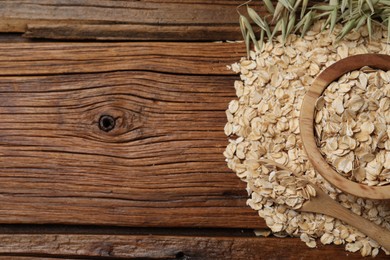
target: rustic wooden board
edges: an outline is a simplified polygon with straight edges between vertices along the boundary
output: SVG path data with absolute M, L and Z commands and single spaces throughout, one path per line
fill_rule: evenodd
M 320 250 L 306 248 L 305 244 L 298 239 L 288 238 L 284 239 L 272 238 L 240 237 L 175 236 L 137 235 L 98 235 L 44 234 L 27 234 L 7 235 L 0 235 L 0 255 L 24 256 L 57 257 L 78 258 L 83 257 L 108 257 L 116 259 L 127 259 L 131 258 L 144 259 L 199 259 L 203 260 L 210 259 L 317 259 L 334 259 L 336 254 L 339 259 L 343 258 L 354 259 L 361 259 L 360 253 L 343 252 L 343 246 L 320 246 Z M 382 251 L 376 259 L 388 259 Z
M 241 34 L 238 25 L 238 16 L 235 8 L 243 2 L 239 0 L 175 0 L 169 1 L 153 0 L 131 1 L 99 0 L 88 1 L 68 0 L 64 1 L 52 0 L 38 0 L 30 1 L 2 0 L 0 4 L 0 32 L 26 32 L 25 36 L 33 38 L 75 39 L 154 40 L 229 40 L 241 39 Z M 264 12 L 264 7 L 257 3 L 259 11 Z
M 236 8 L 246 1 L 238 0 L 173 0 L 169 1 L 155 0 L 124 1 L 110 0 L 88 0 L 84 1 L 74 0 L 1 0 L 0 5 L 0 32 L 17 32 L 24 33 L 24 37 L 33 38 L 60 39 L 85 40 L 121 40 L 192 41 L 243 40 L 238 24 L 238 16 Z M 264 5 L 261 1 L 253 1 L 250 6 L 257 10 L 261 16 L 268 14 Z M 243 7 L 239 10 L 245 14 L 247 10 Z M 310 5 L 320 1 L 310 1 Z
M 150 42 L 146 43 L 139 42 L 131 43 L 120 42 L 116 43 L 107 43 L 85 42 L 77 43 L 49 42 L 7 43 L 0 42 L 0 75 L 42 75 L 108 72 L 113 71 L 151 71 L 172 74 L 219 75 L 233 75 L 235 74 L 225 66 L 237 61 L 246 54 L 245 45 L 237 43 L 154 43 Z
M 119 43 L 115 44 L 83 43 L 16 43 L 11 45 L 0 44 L 0 74 L 9 76 L 0 76 L 0 110 L 2 121 L 0 125 L 0 191 L 0 223 L 52 223 L 139 226 L 237 227 L 241 228 L 264 227 L 264 223 L 255 212 L 245 206 L 246 194 L 244 190 L 245 185 L 226 167 L 222 153 L 228 141 L 222 131 L 226 120 L 224 111 L 234 95 L 233 83 L 236 76 L 206 74 L 227 73 L 226 65 L 219 57 L 238 60 L 242 53 L 237 51 L 238 44 L 179 44 Z M 112 115 L 116 120 L 116 127 L 110 132 L 101 131 L 98 126 L 101 115 Z
M 27 253 L 23 255 L 25 256 L 16 255 L 18 254 L 5 254 L 1 256 L 0 255 L 0 259 L 9 260 L 32 260 L 30 259 L 37 260 L 46 260 L 63 259 L 74 260 L 78 258 L 73 258 L 65 256 L 53 257 L 46 257 L 38 255 L 32 255 Z
M 61 23 L 52 25 L 43 23 L 33 24 L 28 24 L 23 37 L 30 38 L 38 38 L 62 40 L 107 40 L 111 41 L 118 40 L 129 40 L 146 41 L 150 40 L 167 41 L 207 41 L 230 40 L 242 40 L 242 35 L 237 21 L 233 24 L 223 25 L 158 25 L 118 24 L 114 25 L 106 24 L 69 24 Z

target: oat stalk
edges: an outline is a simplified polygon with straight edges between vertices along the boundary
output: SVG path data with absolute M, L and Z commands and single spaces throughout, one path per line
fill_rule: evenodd
M 379 24 L 386 28 L 390 28 L 390 0 L 328 0 L 310 7 L 308 5 L 308 0 L 262 0 L 263 4 L 266 8 L 268 14 L 261 16 L 249 5 L 252 1 L 251 0 L 244 3 L 237 8 L 240 18 L 240 25 L 247 48 L 249 48 L 251 41 L 257 49 L 261 49 L 264 40 L 271 40 L 277 35 L 281 35 L 284 42 L 290 33 L 300 33 L 302 37 L 318 19 L 325 19 L 323 30 L 328 29 L 333 32 L 336 24 L 342 24 L 343 26 L 337 36 L 337 40 L 340 40 L 353 30 L 359 29 L 362 26 L 366 26 L 369 33 L 369 39 L 373 34 L 373 23 Z M 245 7 L 247 15 L 243 15 L 240 11 Z M 256 37 L 255 33 L 260 29 L 259 37 Z M 256 25 L 259 29 L 253 29 L 252 25 Z

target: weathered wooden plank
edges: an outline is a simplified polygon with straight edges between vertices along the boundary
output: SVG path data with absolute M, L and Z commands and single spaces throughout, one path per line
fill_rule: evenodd
M 126 40 L 158 40 L 195 41 L 200 40 L 204 41 L 225 40 L 243 40 L 238 24 L 237 6 L 246 2 L 241 0 L 215 0 L 211 1 L 203 0 L 173 0 L 169 1 L 157 0 L 127 1 L 105 0 L 90 0 L 86 1 L 72 0 L 2 0 L 0 4 L 0 32 L 23 32 L 25 37 L 34 38 L 63 39 Z M 262 16 L 268 15 L 262 1 L 255 1 L 250 4 Z M 239 11 L 245 14 L 246 10 L 243 6 Z M 310 5 L 321 1 L 309 1 Z
M 37 260 L 50 260 L 57 259 L 57 260 L 62 258 L 63 259 L 72 259 L 68 257 L 65 258 L 61 257 L 51 257 L 33 256 L 22 256 L 10 255 L 6 255 L 4 256 L 0 256 L 0 259 L 9 260 L 9 259 L 16 260 L 32 260 L 30 259 Z
M 28 38 L 41 38 L 61 40 L 129 40 L 146 41 L 150 40 L 163 41 L 204 41 L 233 40 L 242 40 L 242 34 L 237 23 L 225 25 L 164 25 L 114 24 L 64 24 L 58 23 L 56 24 L 28 24 L 23 37 Z
M 131 59 L 125 59 L 116 63 L 110 62 L 110 58 L 120 57 L 125 53 L 142 61 L 145 57 L 154 63 L 156 71 L 182 71 L 180 66 L 169 67 L 169 63 L 187 59 L 203 52 L 196 61 L 189 60 L 190 70 L 195 74 L 205 74 L 214 67 L 215 63 L 206 61 L 211 50 L 203 48 L 212 45 L 196 44 L 108 44 L 30 44 L 20 43 L 0 49 L 1 54 L 16 56 L 17 60 L 4 57 L 0 62 L 0 67 L 8 66 L 8 71 L 0 69 L 3 74 L 32 74 L 73 72 L 73 74 L 32 76 L 0 76 L 0 112 L 2 119 L 0 126 L 0 223 L 39 223 L 96 224 L 136 226 L 165 226 L 232 227 L 247 228 L 264 226 L 263 221 L 245 205 L 246 196 L 244 186 L 226 166 L 222 153 L 227 142 L 223 129 L 226 119 L 224 111 L 230 99 L 234 98 L 233 77 L 211 75 L 180 75 L 143 71 L 146 67 Z M 99 129 L 99 120 L 104 115 L 111 115 L 116 121 L 115 128 L 107 133 Z M 216 44 L 232 51 L 238 45 Z M 100 72 L 124 69 L 130 68 L 134 71 Z M 7 52 L 10 48 L 18 49 L 23 52 Z M 214 49 L 213 57 L 223 56 Z M 59 69 L 52 68 L 53 63 L 58 65 Z M 74 74 L 79 68 L 83 73 Z M 190 49 L 196 51 L 184 55 Z M 217 63 L 221 67 L 226 64 Z
M 6 0 L 2 0 L 1 5 L 1 18 L 22 19 L 27 19 L 31 21 L 47 21 L 51 20 L 62 21 L 69 21 L 75 23 L 93 23 L 97 24 L 106 23 L 162 24 L 225 24 L 237 23 L 237 16 L 236 7 L 244 2 L 240 0 L 215 0 L 211 1 L 203 0 L 175 0 L 169 1 L 153 0 L 131 1 L 101 0 L 88 0 L 84 1 L 74 0 Z M 20 26 L 20 30 L 25 29 Z
M 347 258 L 349 259 L 361 259 L 360 253 L 345 252 L 342 246 L 319 245 L 319 249 L 310 249 L 298 239 L 288 238 L 284 239 L 272 238 L 240 237 L 206 237 L 139 235 L 89 235 L 53 234 L 29 235 L 19 234 L 15 235 L 0 235 L 0 254 L 4 255 L 9 254 L 21 256 L 26 255 L 32 256 L 37 255 L 44 257 L 111 257 L 117 259 L 141 258 L 150 259 L 236 259 L 335 259 Z M 376 259 L 388 259 L 382 251 Z
M 121 235 L 164 235 L 187 236 L 192 236 L 196 237 L 199 236 L 222 237 L 228 236 L 231 237 L 255 237 L 254 229 L 230 228 L 198 228 L 186 227 L 182 228 L 174 227 L 170 227 L 166 228 L 162 227 L 137 227 L 115 226 L 77 225 L 72 225 L 50 224 L 46 225 L 36 224 L 0 224 L 0 234 L 87 234 L 96 235 L 100 234 Z M 266 232 L 270 229 L 258 229 L 256 230 Z
M 12 1 L 5 0 L 0 2 L 0 32 L 27 32 L 24 36 L 34 38 L 51 38 L 60 39 L 64 38 L 77 39 L 100 39 L 103 35 L 105 40 L 110 39 L 127 39 L 136 40 L 140 39 L 155 40 L 185 40 L 189 41 L 198 40 L 230 40 L 241 39 L 241 34 L 238 28 L 238 15 L 235 8 L 244 2 L 239 0 L 217 0 L 211 1 L 201 0 L 189 1 L 185 0 L 159 1 L 152 0 L 134 1 L 97 0 L 91 1 L 84 1 L 72 0 L 60 1 L 56 0 Z M 260 12 L 264 12 L 264 7 L 257 3 Z M 61 24 L 60 29 L 52 26 L 54 24 Z
M 115 71 L 130 70 L 154 71 L 167 73 L 184 74 L 227 75 L 234 75 L 234 73 L 226 68 L 227 65 L 237 61 L 246 53 L 244 44 L 234 43 L 164 43 L 160 42 L 150 43 L 142 43 L 138 42 L 130 43 L 125 42 L 113 43 L 98 43 L 88 42 L 75 43 L 53 42 L 19 43 L 13 44 L 0 42 L 0 75 L 42 75 Z

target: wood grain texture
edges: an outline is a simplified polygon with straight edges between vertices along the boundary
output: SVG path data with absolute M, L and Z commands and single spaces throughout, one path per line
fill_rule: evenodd
M 106 0 L 89 0 L 85 1 L 73 0 L 1 0 L 0 5 L 0 32 L 23 32 L 25 37 L 31 38 L 93 40 L 150 40 L 159 41 L 163 40 L 188 41 L 242 40 L 242 35 L 239 29 L 237 7 L 245 2 L 241 0 L 172 0 L 168 1 L 158 0 L 134 0 L 128 1 Z M 255 1 L 250 5 L 262 16 L 268 14 L 264 5 L 261 1 Z M 310 5 L 321 1 L 310 1 Z M 240 11 L 246 13 L 245 6 Z
M 75 39 L 124 39 L 137 40 L 141 39 L 152 40 L 177 40 L 181 41 L 206 40 L 229 40 L 241 39 L 238 23 L 238 15 L 235 8 L 243 2 L 239 0 L 228 1 L 224 0 L 215 0 L 211 1 L 201 0 L 181 0 L 163 1 L 153 0 L 131 1 L 100 0 L 96 1 L 59 0 L 9 1 L 5 0 L 0 2 L 0 32 L 26 32 L 25 36 L 32 38 L 49 38 L 60 39 L 64 38 Z M 264 6 L 256 4 L 260 13 L 264 13 Z
M 93 24 L 63 24 L 29 24 L 23 36 L 26 38 L 53 39 L 58 40 L 84 40 L 115 41 L 117 40 L 148 41 L 152 40 L 157 41 L 207 41 L 232 40 L 241 40 L 242 35 L 238 24 L 218 25 L 163 25 L 165 26 L 157 25 L 119 24 L 112 25 L 108 24 L 99 25 Z
M 390 199 L 390 186 L 370 186 L 352 181 L 348 180 L 334 170 L 323 157 L 316 144 L 314 133 L 314 125 L 315 105 L 318 99 L 329 84 L 343 75 L 348 72 L 360 69 L 365 66 L 369 66 L 374 68 L 378 68 L 386 71 L 390 69 L 390 56 L 379 54 L 363 54 L 352 56 L 341 60 L 326 68 L 315 80 L 305 95 L 302 103 L 300 117 L 300 125 L 302 142 L 309 159 L 315 168 L 325 179 L 338 188 L 346 192 L 359 197 L 374 199 Z
M 145 43 L 103 43 L 23 42 L 12 37 L 4 40 L 4 35 L 0 41 L 0 223 L 53 223 L 57 225 L 6 225 L 0 226 L 0 259 L 260 259 L 287 259 L 349 257 L 353 259 L 360 258 L 359 254 L 345 253 L 342 247 L 320 245 L 320 250 L 310 250 L 297 239 L 261 238 L 248 237 L 249 229 L 241 232 L 241 228 L 263 228 L 266 224 L 245 205 L 246 195 L 243 184 L 226 167 L 221 154 L 227 142 L 223 132 L 227 102 L 234 97 L 233 81 L 238 78 L 225 67 L 246 54 L 243 44 Z M 70 0 L 2 0 L 0 4 L 0 32 L 16 32 L 30 38 L 93 40 L 211 41 L 217 40 L 241 39 L 235 8 L 242 0 L 151 0 L 129 1 L 107 0 L 88 1 Z M 101 115 L 113 115 L 117 125 L 111 132 L 103 132 L 97 127 Z M 62 224 L 89 224 L 88 228 Z M 118 226 L 105 229 L 94 225 Z M 217 231 L 216 227 L 229 228 Z M 260 12 L 265 10 L 258 5 Z
M 343 246 L 319 246 L 321 250 L 310 249 L 298 239 L 288 238 L 284 239 L 272 238 L 259 238 L 219 237 L 205 237 L 199 236 L 195 237 L 183 236 L 129 235 L 79 235 L 57 234 L 25 235 L 20 234 L 16 235 L 0 235 L 0 254 L 5 255 L 53 257 L 69 257 L 73 258 L 88 257 L 104 257 L 116 259 L 197 259 L 205 260 L 210 259 L 290 259 L 334 259 L 336 254 L 338 258 L 361 259 L 360 253 L 343 252 Z M 375 259 L 387 259 L 383 252 Z
M 226 64 L 207 61 L 208 53 L 214 49 L 213 57 L 224 55 L 216 54 L 218 47 L 230 48 L 233 54 L 236 44 L 143 44 L 86 44 L 33 44 L 17 43 L 5 48 L 0 48 L 1 55 L 16 55 L 17 59 L 2 58 L 0 67 L 8 63 L 8 71 L 2 70 L 3 75 L 58 73 L 73 73 L 57 75 L 0 76 L 0 110 L 2 121 L 0 125 L 0 223 L 46 223 L 91 224 L 135 226 L 220 227 L 264 227 L 264 223 L 250 207 L 245 206 L 246 194 L 243 183 L 226 167 L 222 153 L 227 143 L 223 130 L 226 120 L 225 111 L 227 104 L 235 95 L 233 85 L 234 77 L 200 74 L 225 69 Z M 110 132 L 101 131 L 98 126 L 101 115 L 110 115 L 116 119 L 116 127 Z M 152 57 L 155 71 L 146 71 L 143 57 Z M 185 61 L 194 75 L 173 74 L 178 71 L 186 71 L 182 67 Z M 188 55 L 198 58 L 186 60 Z M 140 62 L 134 61 L 133 57 L 139 57 Z M 187 54 L 187 48 L 192 48 L 192 52 Z M 9 52 L 9 48 L 21 50 Z M 76 73 L 79 69 L 84 73 Z M 171 71 L 163 73 L 156 71 Z
M 14 44 L 0 42 L 0 75 L 41 75 L 87 73 L 107 72 L 112 71 L 145 71 L 160 72 L 168 74 L 220 75 L 235 75 L 226 66 L 238 61 L 242 57 L 246 55 L 245 46 L 241 43 L 170 43 L 152 42 L 146 43 L 138 42 L 130 43 L 124 42 L 110 43 L 83 42 L 79 43 L 47 42 L 21 43 Z
M 58 260 L 59 258 L 66 259 L 71 259 L 73 258 L 65 257 L 51 257 L 33 256 L 17 256 L 13 254 L 14 255 L 10 255 L 0 256 L 0 259 L 9 260 L 9 259 L 16 260 L 39 260 L 51 260 L 56 259 Z

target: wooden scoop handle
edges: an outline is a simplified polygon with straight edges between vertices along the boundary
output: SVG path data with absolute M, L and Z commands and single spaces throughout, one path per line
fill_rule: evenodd
M 318 213 L 324 214 L 338 219 L 358 229 L 358 230 L 374 240 L 387 250 L 390 251 L 390 231 L 385 228 L 381 227 L 370 221 L 352 212 L 341 205 L 335 201 L 317 187 L 313 185 L 316 188 L 317 196 L 310 199 L 312 200 L 306 202 L 300 210 L 302 211 Z

